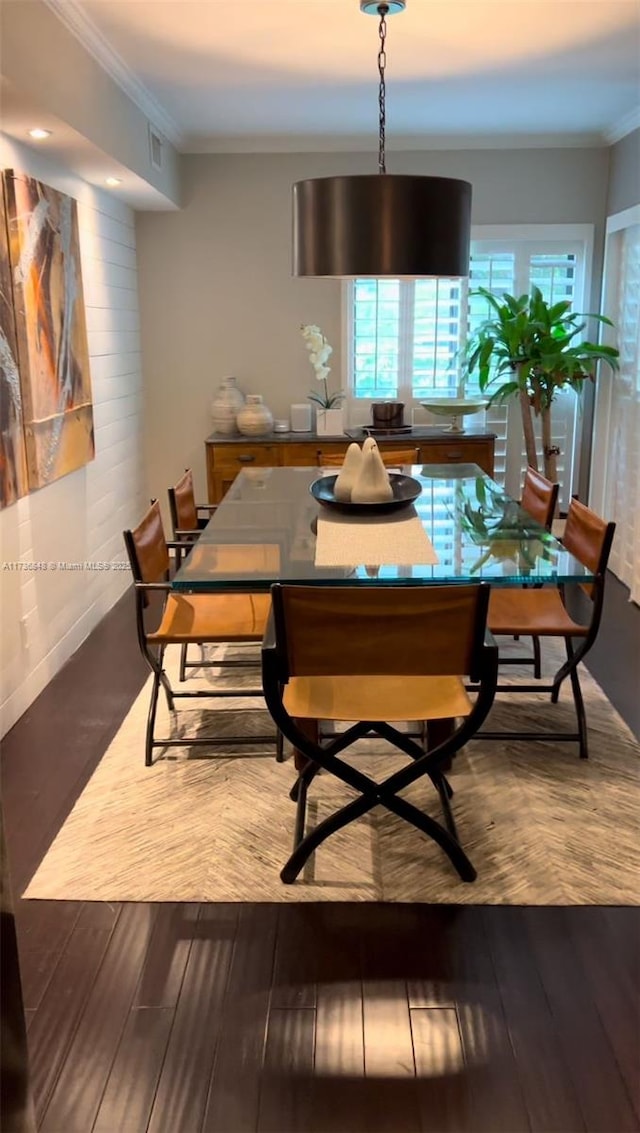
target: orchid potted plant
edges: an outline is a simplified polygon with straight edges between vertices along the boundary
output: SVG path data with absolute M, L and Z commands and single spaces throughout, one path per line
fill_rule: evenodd
M 333 350 L 320 328 L 315 325 L 301 325 L 301 332 L 309 354 L 309 359 L 323 388 L 321 392 L 312 391 L 307 398 L 317 406 L 316 417 L 316 429 L 319 435 L 339 435 L 343 433 L 343 413 L 342 404 L 344 397 L 342 391 L 330 394 L 327 379 L 331 369 L 327 364 Z

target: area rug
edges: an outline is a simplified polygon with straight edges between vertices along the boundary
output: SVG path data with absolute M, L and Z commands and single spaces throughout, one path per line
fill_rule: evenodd
M 434 842 L 380 807 L 323 843 L 295 885 L 285 886 L 278 875 L 291 850 L 295 807 L 287 796 L 295 775 L 291 759 L 276 764 L 273 747 L 165 748 L 152 768 L 144 767 L 143 754 L 149 685 L 139 696 L 28 887 L 26 898 L 152 902 L 212 902 L 369 901 L 531 905 L 640 904 L 640 765 L 638 745 L 594 680 L 582 671 L 589 726 L 590 760 L 580 761 L 575 744 L 474 740 L 456 759 L 450 778 L 455 791 L 453 809 L 462 843 L 479 873 L 476 883 L 464 884 Z M 234 734 L 267 734 L 272 726 L 261 698 L 223 699 L 212 710 L 193 700 L 172 719 L 161 700 L 158 728 Z M 491 712 L 490 728 L 575 730 L 573 707 L 567 690 L 556 707 L 544 695 L 502 697 Z M 352 749 L 354 761 L 370 775 L 382 779 L 405 760 L 380 740 L 366 740 Z M 330 775 L 320 775 L 311 786 L 308 821 L 312 826 L 353 795 Z M 412 802 L 439 818 L 439 800 L 426 778 L 406 792 Z M 198 671 L 195 684 L 225 686 L 220 668 Z M 543 656 L 549 672 L 561 656 L 547 643 Z M 243 677 L 254 686 L 259 680 L 259 669 Z M 177 656 L 170 657 L 167 667 L 175 680 Z

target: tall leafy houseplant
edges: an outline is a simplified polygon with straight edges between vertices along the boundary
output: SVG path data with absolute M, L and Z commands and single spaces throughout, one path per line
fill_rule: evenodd
M 538 287 L 532 287 L 530 295 L 515 297 L 506 293 L 498 296 L 480 287 L 472 295 L 484 297 L 492 313 L 468 339 L 463 354 L 465 373 L 470 376 L 477 370 L 480 389 L 484 392 L 491 385 L 496 385 L 490 402 L 502 402 L 514 396 L 519 396 L 528 463 L 538 471 L 539 466 L 532 412 L 541 418 L 542 447 L 545 476 L 556 482 L 558 448 L 552 444 L 551 409 L 557 391 L 567 386 L 580 393 L 586 380 L 594 381 L 596 362 L 604 362 L 613 370 L 618 369 L 618 351 L 613 347 L 584 341 L 574 342 L 587 325 L 583 320 L 591 318 L 612 327 L 611 321 L 604 316 L 582 314 L 571 310 L 569 300 L 548 305 Z

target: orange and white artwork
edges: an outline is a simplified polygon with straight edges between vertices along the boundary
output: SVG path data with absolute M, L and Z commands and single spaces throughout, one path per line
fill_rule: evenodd
M 0 191 L 0 507 L 6 507 L 28 492 L 26 457 L 22 410 L 22 403 L 13 300 L 13 294 L 7 235 L 4 196 Z
M 37 489 L 86 464 L 95 456 L 92 396 L 82 282 L 76 201 L 24 174 L 5 169 L 3 179 L 16 332 L 27 471 L 29 490 Z

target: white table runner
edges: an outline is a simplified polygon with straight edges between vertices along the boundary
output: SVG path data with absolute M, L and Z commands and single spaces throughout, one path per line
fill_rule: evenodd
M 329 518 L 322 517 L 318 518 L 315 565 L 320 567 L 425 565 L 438 564 L 438 557 L 420 519 L 415 513 L 409 517 L 405 515 L 389 515 L 373 519 L 366 516 L 350 516 L 336 513 Z

